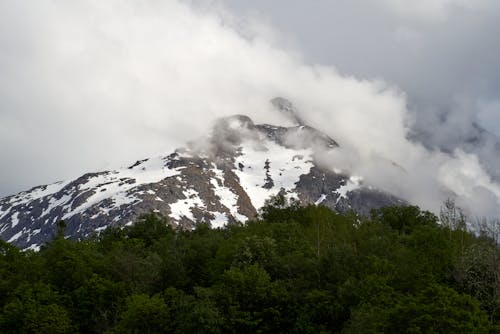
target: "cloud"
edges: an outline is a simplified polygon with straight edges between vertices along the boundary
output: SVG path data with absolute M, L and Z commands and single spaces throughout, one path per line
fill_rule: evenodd
M 407 108 L 407 96 L 398 88 L 381 80 L 365 80 L 341 74 L 332 66 L 309 65 L 298 53 L 277 46 L 273 30 L 261 22 L 242 23 L 217 7 L 200 7 L 177 1 L 75 1 L 69 2 L 42 0 L 32 3 L 5 0 L 0 5 L 0 142 L 1 167 L 0 192 L 7 193 L 32 185 L 76 176 L 85 171 L 114 167 L 145 156 L 165 153 L 204 133 L 216 118 L 233 114 L 247 114 L 257 122 L 279 122 L 268 101 L 275 96 L 284 96 L 292 100 L 303 113 L 303 118 L 338 141 L 342 149 L 325 158 L 325 163 L 346 168 L 365 177 L 367 182 L 393 192 L 427 208 L 436 210 L 441 200 L 453 192 L 461 196 L 466 207 L 473 210 L 479 199 L 489 198 L 484 212 L 495 213 L 500 193 L 475 156 L 458 150 L 450 154 L 429 151 L 423 146 L 408 139 L 411 114 Z
M 408 18 L 422 20 L 444 20 L 455 10 L 472 10 L 477 11 L 486 9 L 491 2 L 490 0 L 423 0 L 417 1 L 395 0 L 382 0 L 381 2 L 390 10 L 403 17 Z
M 401 88 L 406 94 L 413 122 L 412 130 L 419 135 L 417 139 L 429 147 L 443 147 L 450 152 L 450 141 L 441 132 L 457 132 L 467 127 L 466 132 L 472 132 L 482 103 L 499 100 L 500 82 L 500 41 L 496 36 L 500 26 L 500 2 L 490 0 L 478 1 L 418 1 L 382 0 L 364 1 L 360 0 L 340 1 L 319 0 L 312 2 L 281 0 L 270 1 L 258 0 L 250 2 L 242 0 L 232 0 L 223 2 L 242 16 L 250 15 L 254 17 L 258 14 L 270 22 L 286 36 L 278 42 L 286 47 L 292 45 L 301 50 L 305 61 L 310 64 L 320 63 L 335 66 L 340 73 L 361 78 L 381 78 Z M 446 123 L 454 118 L 471 120 L 459 129 L 452 129 L 456 122 Z M 471 151 L 462 141 L 454 141 L 451 151 L 456 148 Z M 495 165 L 485 157 L 481 157 L 484 164 Z M 407 10 L 409 15 L 404 15 L 400 10 Z M 288 43 L 291 38 L 295 43 Z M 497 152 L 490 152 L 493 157 Z M 414 7 L 422 7 L 420 11 Z
M 497 126 L 500 122 L 500 100 L 491 100 L 489 101 L 482 101 L 478 103 L 478 111 L 479 109 L 478 117 L 478 121 L 482 127 L 500 137 L 500 130 Z

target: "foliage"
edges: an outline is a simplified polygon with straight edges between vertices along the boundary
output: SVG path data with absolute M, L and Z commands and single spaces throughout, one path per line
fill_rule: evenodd
M 0 240 L 0 333 L 472 333 L 493 333 L 499 325 L 498 242 L 487 235 L 476 236 L 464 230 L 462 224 L 454 223 L 454 207 L 450 204 L 441 214 L 452 223 L 440 224 L 435 216 L 414 206 L 390 207 L 374 211 L 369 219 L 352 214 L 338 214 L 324 207 L 291 205 L 278 195 L 263 209 L 259 218 L 244 225 L 234 224 L 224 229 L 212 229 L 203 224 L 193 231 L 173 230 L 165 219 L 155 214 L 143 216 L 132 227 L 110 228 L 86 241 L 72 241 L 64 238 L 63 223 L 57 236 L 38 252 L 23 252 Z

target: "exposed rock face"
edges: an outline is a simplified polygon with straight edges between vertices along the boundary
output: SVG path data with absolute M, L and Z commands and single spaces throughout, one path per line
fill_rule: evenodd
M 140 160 L 129 167 L 117 170 L 86 174 L 76 180 L 37 187 L 19 194 L 0 199 L 0 237 L 20 247 L 36 249 L 54 236 L 58 220 L 65 220 L 67 226 L 66 235 L 75 238 L 84 238 L 111 225 L 120 226 L 131 224 L 143 213 L 158 212 L 168 217 L 171 224 L 184 228 L 193 228 L 200 222 L 208 222 L 214 227 L 220 227 L 236 221 L 243 222 L 254 217 L 268 198 L 281 192 L 288 198 L 294 198 L 305 204 L 321 204 L 342 212 L 353 209 L 365 215 L 373 208 L 404 203 L 401 199 L 364 185 L 362 179 L 337 170 L 318 166 L 314 157 L 323 152 L 336 149 L 338 145 L 336 141 L 317 130 L 304 124 L 294 107 L 286 99 L 278 98 L 272 101 L 278 110 L 286 113 L 298 125 L 290 127 L 256 124 L 247 116 L 238 115 L 222 119 L 217 122 L 209 139 L 202 145 L 192 144 L 167 156 Z

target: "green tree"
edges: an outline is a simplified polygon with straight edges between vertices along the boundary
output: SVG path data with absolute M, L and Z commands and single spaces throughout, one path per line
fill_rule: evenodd
M 117 283 L 101 277 L 94 273 L 93 276 L 77 289 L 73 292 L 72 317 L 79 326 L 80 333 L 102 333 L 111 328 L 115 321 L 118 311 L 119 305 L 121 305 L 126 295 L 125 288 L 123 283 Z
M 215 287 L 215 298 L 225 317 L 226 332 L 237 333 L 259 333 L 274 332 L 285 329 L 280 327 L 281 309 L 283 305 L 278 301 L 286 294 L 278 283 L 273 284 L 268 273 L 257 265 L 251 265 L 241 268 L 232 268 L 224 273 L 221 283 Z
M 142 240 L 144 243 L 145 247 L 150 247 L 155 242 L 161 239 L 173 234 L 173 230 L 168 223 L 167 219 L 155 213 L 151 213 L 142 216 L 130 227 L 125 230 L 126 235 L 130 238 L 134 238 Z
M 386 207 L 376 210 L 372 210 L 372 219 L 379 222 L 386 224 L 401 234 L 410 234 L 416 226 L 433 225 L 437 224 L 437 217 L 429 211 L 421 211 L 419 207 L 415 206 L 393 206 L 391 207 Z
M 470 296 L 458 293 L 453 289 L 440 285 L 435 284 L 414 295 L 405 295 L 393 292 L 388 294 L 380 295 L 366 302 L 360 304 L 354 311 L 349 324 L 345 329 L 345 333 L 437 333 L 444 334 L 489 333 L 490 325 L 484 312 L 480 310 L 479 303 Z
M 127 298 L 123 311 L 120 314 L 116 325 L 112 332 L 114 333 L 141 334 L 172 333 L 174 329 L 171 319 L 170 310 L 165 303 L 163 299 L 159 294 L 152 297 L 144 294 L 134 294 Z
M 17 288 L 13 298 L 4 306 L 0 315 L 0 331 L 4 333 L 62 333 L 73 333 L 75 329 L 72 324 L 68 313 L 66 309 L 63 305 L 63 298 L 56 293 L 50 286 L 40 283 L 33 285 L 21 285 Z

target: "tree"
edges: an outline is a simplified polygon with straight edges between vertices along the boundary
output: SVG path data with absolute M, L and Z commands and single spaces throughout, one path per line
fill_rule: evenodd
M 215 287 L 214 297 L 218 306 L 221 308 L 225 317 L 226 332 L 237 333 L 275 332 L 280 329 L 281 304 L 279 301 L 285 293 L 279 284 L 273 284 L 268 273 L 257 265 L 250 265 L 243 268 L 232 268 L 224 273 L 221 283 Z
M 500 250 L 497 245 L 487 240 L 480 240 L 467 247 L 463 253 L 459 258 L 455 267 L 454 276 L 459 285 L 462 290 L 478 299 L 488 314 L 492 323 L 500 323 L 500 263 L 499 258 Z
M 120 314 L 119 319 L 113 331 L 114 333 L 141 334 L 169 333 L 173 332 L 174 328 L 171 319 L 171 312 L 160 295 L 156 295 L 152 297 L 144 294 L 135 294 L 127 298 L 123 311 Z
M 213 299 L 213 293 L 212 289 L 195 287 L 194 290 L 194 296 L 185 293 L 179 290 L 172 288 L 168 288 L 163 294 L 164 299 L 171 311 L 171 315 L 172 323 L 175 323 L 176 333 L 209 334 L 221 333 L 223 325 L 223 318 L 216 305 Z
M 437 217 L 429 211 L 421 211 L 419 207 L 415 206 L 394 206 L 390 207 L 384 207 L 377 210 L 372 210 L 372 220 L 388 225 L 400 234 L 411 234 L 415 227 L 426 225 L 435 225 L 437 222 Z
M 490 325 L 484 312 L 480 310 L 479 303 L 470 296 L 458 293 L 453 289 L 440 285 L 433 284 L 414 295 L 406 295 L 398 293 L 389 294 L 389 303 L 381 296 L 362 303 L 353 310 L 353 314 L 349 324 L 346 328 L 345 333 L 431 333 L 450 334 L 489 333 Z
M 440 214 L 440 221 L 442 225 L 450 229 L 449 235 L 451 241 L 452 231 L 457 230 L 462 231 L 461 235 L 462 247 L 463 245 L 463 232 L 465 232 L 467 227 L 467 218 L 462 208 L 458 207 L 453 199 L 449 198 L 441 205 Z
M 168 223 L 167 219 L 155 213 L 152 213 L 141 216 L 135 224 L 127 228 L 125 232 L 128 237 L 143 240 L 145 246 L 150 247 L 154 242 L 172 234 L 173 234 L 173 230 Z
M 113 282 L 94 273 L 93 276 L 72 293 L 73 300 L 72 307 L 72 317 L 79 325 L 79 331 L 82 333 L 102 333 L 111 328 L 116 320 L 119 306 L 123 301 L 126 295 L 124 284 Z
M 38 283 L 34 285 L 25 284 L 20 286 L 16 289 L 14 297 L 4 306 L 0 315 L 0 332 L 7 333 L 53 333 L 57 334 L 70 333 L 74 331 L 69 315 L 66 309 L 62 304 L 63 298 L 48 285 L 42 283 Z
M 293 199 L 288 200 L 283 189 L 282 188 L 277 195 L 273 196 L 266 200 L 264 206 L 260 210 L 259 215 L 264 221 L 271 222 L 279 222 L 292 221 L 297 219 L 297 211 L 300 207 L 300 203 L 292 198 Z
M 479 303 L 470 296 L 465 294 L 460 294 L 448 287 L 441 285 L 431 285 L 414 296 L 400 298 L 395 306 L 390 312 L 390 324 L 388 329 L 387 327 L 385 333 L 400 333 L 404 332 L 415 333 L 453 333 L 457 334 L 461 333 L 465 334 L 472 333 L 489 333 L 490 326 L 488 322 L 486 314 L 480 309 Z

